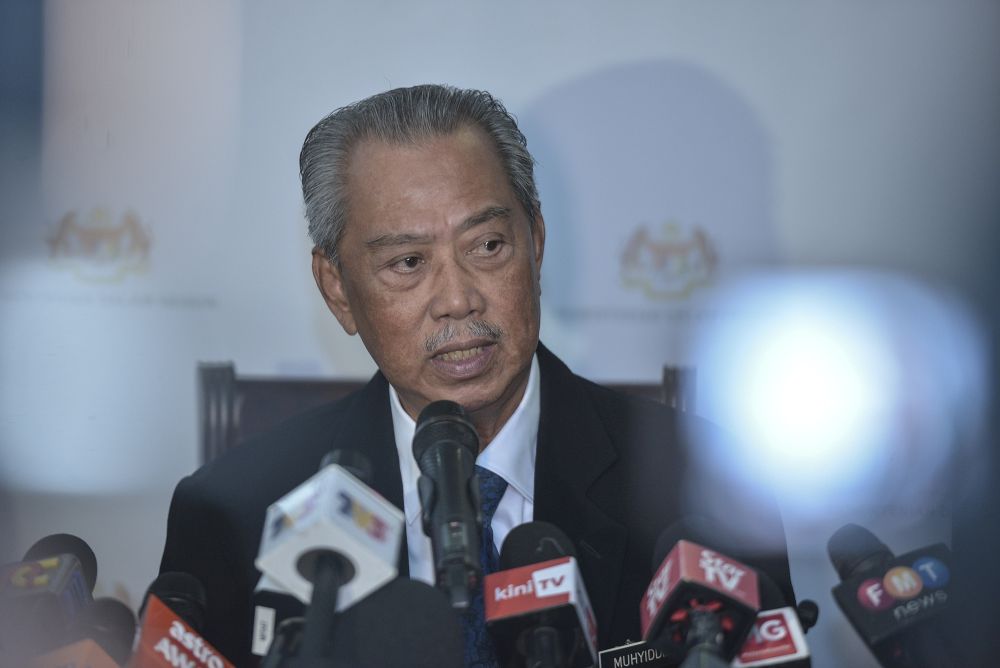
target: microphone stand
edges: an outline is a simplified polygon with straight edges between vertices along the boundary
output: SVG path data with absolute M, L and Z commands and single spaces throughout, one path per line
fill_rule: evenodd
M 354 569 L 348 560 L 342 555 L 331 550 L 318 550 L 303 555 L 299 563 L 299 569 L 305 573 L 312 572 L 313 589 L 310 603 L 305 613 L 303 634 L 297 657 L 291 663 L 292 668 L 314 668 L 327 665 L 332 657 L 333 651 L 331 640 L 336 619 L 336 606 L 340 587 L 354 576 Z

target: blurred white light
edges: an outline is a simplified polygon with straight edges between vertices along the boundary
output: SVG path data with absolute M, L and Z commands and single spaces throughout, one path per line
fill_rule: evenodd
M 758 277 L 720 290 L 712 307 L 718 315 L 702 328 L 693 359 L 697 370 L 698 412 L 723 426 L 732 438 L 725 443 L 701 443 L 693 454 L 701 466 L 719 469 L 733 484 L 775 492 L 804 516 L 817 515 L 840 503 L 911 503 L 916 498 L 928 503 L 947 473 L 947 463 L 962 447 L 960 425 L 985 398 L 982 349 L 966 314 L 921 285 L 883 274 L 841 272 Z

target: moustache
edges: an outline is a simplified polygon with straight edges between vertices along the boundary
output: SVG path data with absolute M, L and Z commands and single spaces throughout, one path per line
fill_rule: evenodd
M 504 332 L 500 326 L 483 320 L 474 320 L 465 324 L 464 330 L 474 338 L 488 338 L 496 342 L 502 337 Z M 425 341 L 425 349 L 430 354 L 457 337 L 462 333 L 462 328 L 448 323 L 441 331 L 430 336 Z

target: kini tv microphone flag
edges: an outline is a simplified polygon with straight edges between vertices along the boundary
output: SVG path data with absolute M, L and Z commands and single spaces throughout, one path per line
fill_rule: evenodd
M 535 521 L 515 527 L 507 536 L 501 554 L 500 571 L 486 576 L 483 583 L 485 616 L 487 626 L 502 665 L 582 668 L 597 665 L 597 631 L 596 622 L 570 540 L 554 525 Z
M 259 553 L 254 565 L 277 587 L 307 604 L 312 600 L 313 586 L 311 578 L 325 555 L 336 552 L 344 583 L 337 590 L 336 611 L 346 609 L 395 577 L 404 521 L 400 511 L 339 463 L 329 463 L 327 457 L 321 470 L 268 508 Z
M 749 632 L 760 606 L 757 573 L 753 568 L 686 538 L 691 535 L 706 535 L 697 521 L 689 520 L 676 523 L 661 535 L 655 550 L 654 567 L 656 571 L 640 603 L 641 632 L 645 641 L 675 661 L 689 660 L 705 666 L 728 666 Z
M 129 663 L 128 668 L 219 668 L 236 668 L 175 612 L 159 599 L 156 594 L 150 593 L 147 598 L 137 645 Z
M 950 611 L 951 553 L 944 544 L 936 544 L 895 557 L 888 547 L 865 528 L 849 523 L 837 530 L 828 542 L 828 555 L 842 582 L 831 590 L 835 600 L 858 634 L 883 666 L 890 668 L 911 668 L 922 667 L 947 668 L 966 665 L 958 647 L 942 633 L 943 618 Z

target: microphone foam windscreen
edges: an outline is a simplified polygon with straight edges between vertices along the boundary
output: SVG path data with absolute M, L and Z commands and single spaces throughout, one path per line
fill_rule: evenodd
M 500 570 L 507 570 L 567 556 L 577 557 L 571 541 L 562 530 L 550 523 L 539 521 L 532 521 L 513 528 L 504 541 L 500 555 L 499 566 Z
M 151 584 L 146 593 L 140 612 L 140 617 L 143 613 L 150 593 L 155 595 L 194 630 L 200 634 L 203 630 L 207 604 L 207 598 L 204 586 L 198 579 L 189 573 L 181 572 L 163 572 Z
M 655 572 L 678 541 L 685 540 L 707 547 L 718 549 L 723 536 L 721 529 L 705 518 L 698 516 L 687 516 L 673 523 L 660 534 L 653 552 L 652 568 Z
M 403 666 L 410 668 L 461 668 L 464 664 L 464 644 L 459 620 L 446 596 L 440 591 L 422 582 L 405 578 L 396 578 L 339 615 L 333 630 L 334 659 L 330 665 L 335 668 L 396 668 Z
M 366 485 L 372 486 L 373 469 L 370 459 L 359 451 L 351 449 L 336 449 L 326 454 L 321 461 L 320 469 L 332 464 L 338 465 Z
M 430 403 L 421 412 L 417 419 L 413 441 L 413 455 L 419 461 L 428 448 L 436 442 L 445 439 L 457 442 L 469 450 L 474 458 L 478 455 L 479 447 L 478 435 L 461 406 L 454 402 L 442 400 Z
M 84 540 L 72 534 L 60 533 L 44 537 L 32 545 L 25 554 L 23 561 L 32 561 L 64 554 L 70 554 L 76 557 L 80 563 L 89 591 L 93 591 L 97 577 L 97 561 L 94 552 Z
M 122 665 L 126 663 L 131 652 L 136 630 L 136 619 L 129 607 L 117 599 L 109 598 L 95 599 L 82 613 L 74 625 L 74 633 L 81 638 L 90 638 L 99 644 L 112 659 Z
M 849 578 L 858 573 L 883 565 L 892 559 L 893 555 L 889 548 L 867 529 L 855 524 L 846 524 L 835 532 L 828 541 L 827 548 L 828 554 L 833 566 L 842 580 Z
M 785 598 L 780 589 L 771 577 L 757 569 L 758 585 L 762 610 L 770 610 L 791 605 Z

